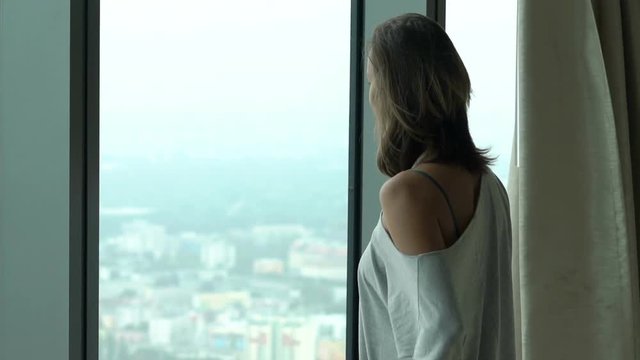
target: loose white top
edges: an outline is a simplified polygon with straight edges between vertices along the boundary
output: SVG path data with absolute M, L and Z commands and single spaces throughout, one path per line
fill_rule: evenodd
M 515 359 L 511 264 L 511 226 L 508 196 L 502 184 L 492 171 L 481 176 L 480 193 L 473 218 L 456 242 L 450 248 L 417 255 L 406 255 L 398 250 L 387 233 L 380 218 L 372 233 L 371 240 L 363 253 L 358 266 L 359 312 L 359 360 L 382 360 L 405 359 L 425 360 L 474 359 L 490 360 L 497 359 Z

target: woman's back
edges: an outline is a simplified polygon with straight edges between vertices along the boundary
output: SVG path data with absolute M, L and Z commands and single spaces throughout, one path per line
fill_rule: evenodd
M 513 359 L 515 354 L 511 276 L 511 230 L 508 199 L 503 186 L 489 167 L 495 159 L 489 156 L 489 150 L 476 147 L 469 131 L 467 112 L 471 94 L 471 82 L 467 71 L 451 40 L 440 25 L 421 14 L 404 14 L 385 21 L 374 29 L 368 52 L 367 77 L 369 84 L 369 99 L 374 116 L 378 149 L 376 157 L 379 170 L 390 178 L 380 190 L 381 215 L 370 242 L 362 255 L 358 269 L 358 284 L 360 292 L 359 323 L 360 358 L 375 360 L 409 359 L 436 360 L 459 359 Z
M 453 194 L 447 198 L 453 212 L 446 206 L 438 213 L 439 222 L 443 224 L 443 233 L 461 231 L 460 237 L 443 236 L 448 245 L 444 249 L 417 255 L 406 255 L 397 248 L 383 224 L 382 215 L 372 234 L 371 241 L 363 253 L 358 269 L 358 284 L 360 292 L 360 322 L 359 333 L 360 359 L 380 360 L 403 359 L 508 359 L 514 358 L 513 313 L 511 282 L 511 228 L 507 194 L 499 179 L 490 171 L 481 176 L 476 186 L 474 176 L 456 176 L 450 169 L 420 166 L 419 170 L 429 169 L 427 175 L 444 190 L 443 194 Z M 456 221 L 451 221 L 452 214 Z

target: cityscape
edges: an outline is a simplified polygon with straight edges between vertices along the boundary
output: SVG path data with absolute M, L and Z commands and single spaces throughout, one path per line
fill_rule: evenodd
M 190 170 L 190 178 L 220 182 L 211 175 L 224 167 L 239 166 L 212 160 L 210 168 L 199 166 L 201 160 L 162 161 L 130 160 L 102 172 L 103 205 L 134 197 L 133 192 L 160 201 L 153 208 L 104 206 L 101 210 L 100 271 L 100 360 L 153 359 L 332 360 L 345 359 L 346 293 L 346 167 L 319 171 L 319 164 L 287 161 L 287 168 L 303 171 L 314 167 L 317 190 L 326 196 L 318 196 L 302 213 L 299 206 L 294 214 L 280 205 L 289 193 L 265 194 L 259 182 L 243 189 L 255 202 L 240 209 L 237 199 L 225 198 L 231 189 L 218 194 L 219 202 L 212 201 L 209 212 L 194 209 L 190 212 L 163 212 L 162 208 L 181 209 L 204 198 L 192 179 L 176 188 L 176 175 Z M 273 182 L 285 162 L 271 161 L 271 171 L 263 171 L 261 178 L 277 188 Z M 172 189 L 172 200 L 166 193 L 149 191 L 148 179 L 165 179 L 156 183 L 156 189 L 166 186 Z M 284 223 L 268 224 L 270 216 L 279 216 Z M 198 213 L 219 221 L 206 222 L 197 217 Z M 328 213 L 340 220 L 322 219 L 320 213 Z M 118 181 L 127 181 L 129 186 L 117 188 Z M 256 217 L 239 216 L 241 210 Z M 230 206 L 214 206 L 225 200 Z

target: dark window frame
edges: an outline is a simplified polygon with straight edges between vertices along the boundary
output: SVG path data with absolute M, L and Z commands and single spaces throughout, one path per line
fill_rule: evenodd
M 445 29 L 446 9 L 446 0 L 426 0 L 426 15 L 430 17 L 440 24 Z
M 99 252 L 99 100 L 100 0 L 70 0 L 70 204 L 69 325 L 69 360 L 97 360 L 99 348 L 98 330 Z M 351 0 L 350 80 L 348 202 L 348 238 L 346 326 L 346 359 L 358 360 L 358 306 L 357 269 L 362 250 L 362 203 L 363 145 L 364 63 L 363 64 L 365 0 Z M 432 17 L 444 27 L 445 23 L 445 0 L 426 0 L 426 15 Z
M 358 334 L 359 296 L 357 282 L 357 269 L 362 250 L 362 198 L 363 150 L 363 108 L 364 86 L 364 14 L 365 0 L 351 0 L 350 70 L 349 129 L 348 212 L 347 278 L 346 331 L 346 360 L 358 360 Z
M 70 151 L 69 246 L 69 360 L 98 359 L 98 282 L 99 198 L 99 121 L 99 0 L 70 0 L 70 126 Z

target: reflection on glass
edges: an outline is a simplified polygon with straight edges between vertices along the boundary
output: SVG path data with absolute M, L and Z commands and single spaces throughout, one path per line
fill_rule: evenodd
M 344 359 L 345 349 L 348 123 L 350 3 L 340 0 L 313 2 L 286 0 L 229 2 L 206 0 L 101 0 L 101 46 L 100 285 L 100 360 L 154 359 L 323 360 Z
M 470 131 L 478 147 L 490 147 L 492 156 L 499 156 L 493 170 L 506 187 L 511 157 L 515 122 L 516 33 L 517 2 L 512 0 L 489 0 L 485 1 L 465 0 L 448 0 L 446 6 L 446 30 L 459 53 L 469 73 L 472 87 L 472 95 L 469 116 Z

